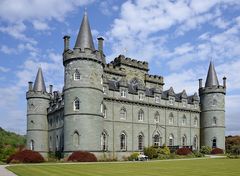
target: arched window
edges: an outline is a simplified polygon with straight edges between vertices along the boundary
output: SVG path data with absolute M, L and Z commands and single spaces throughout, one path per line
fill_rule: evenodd
M 123 131 L 123 133 L 121 133 L 120 138 L 120 149 L 122 150 L 126 150 L 127 149 L 126 144 L 126 135 Z
M 197 127 L 198 125 L 198 118 L 196 116 L 194 119 L 194 126 Z
M 138 112 L 138 121 L 143 121 L 144 119 L 144 113 L 142 109 Z
M 34 140 L 31 140 L 30 143 L 30 150 L 33 150 L 34 152 L 35 143 L 34 145 Z
M 75 147 L 79 146 L 80 142 L 79 141 L 79 134 L 76 130 L 73 135 L 73 144 Z
M 213 117 L 213 120 L 212 125 L 217 125 L 217 118 L 215 117 Z
M 125 108 L 123 106 L 120 111 L 120 119 L 126 120 L 127 116 L 127 112 Z
M 154 121 L 157 123 L 161 122 L 160 121 L 160 117 L 159 112 L 156 112 L 154 116 Z
M 138 135 L 138 150 L 143 150 L 143 134 L 142 133 Z
M 107 116 L 107 108 L 106 107 L 102 102 L 101 107 L 101 113 L 102 113 L 104 118 L 108 117 Z
M 74 80 L 80 80 L 80 74 L 78 70 L 76 69 L 74 73 Z
M 194 136 L 193 141 L 193 148 L 194 150 L 198 150 L 198 140 L 197 136 Z
M 187 119 L 185 115 L 184 115 L 182 119 L 182 125 L 185 126 L 186 124 Z
M 79 111 L 80 109 L 80 102 L 78 98 L 75 98 L 74 103 L 74 111 Z
M 52 137 L 50 135 L 49 142 L 49 146 L 51 152 L 52 149 Z
M 182 146 L 187 146 L 187 138 L 185 134 L 182 138 Z
M 212 148 L 216 148 L 217 146 L 217 139 L 214 137 L 212 141 Z
M 174 146 L 174 138 L 173 134 L 170 134 L 169 139 L 169 146 Z
M 107 139 L 107 134 L 104 130 L 104 132 L 102 132 L 101 137 L 101 147 L 103 151 L 107 151 L 108 150 Z
M 156 146 L 160 146 L 160 135 L 158 133 L 154 135 L 153 138 L 153 145 Z
M 170 125 L 174 124 L 174 118 L 173 113 L 170 113 L 169 118 L 169 123 Z
M 57 134 L 56 139 L 56 151 L 60 150 L 59 149 L 59 138 Z

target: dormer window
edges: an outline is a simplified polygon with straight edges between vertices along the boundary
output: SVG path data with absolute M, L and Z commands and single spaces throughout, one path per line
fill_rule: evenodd
M 160 103 L 160 97 L 158 96 L 155 97 L 155 102 L 158 103 Z
M 170 97 L 169 100 L 169 105 L 174 105 L 174 103 L 175 99 L 172 97 Z
M 182 103 L 183 107 L 187 107 L 187 100 L 183 99 L 185 100 L 182 100 Z
M 74 75 L 74 80 L 80 80 L 80 74 L 78 70 L 76 68 Z
M 125 89 L 121 89 L 121 97 L 126 98 L 126 90 Z
M 144 95 L 141 91 L 139 94 L 139 100 L 143 100 L 144 99 Z

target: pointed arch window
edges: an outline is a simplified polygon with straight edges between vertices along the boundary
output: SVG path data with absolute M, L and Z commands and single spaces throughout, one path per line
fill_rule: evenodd
M 49 148 L 51 152 L 52 149 L 52 137 L 50 135 L 49 142 Z
M 79 111 L 80 109 L 80 100 L 77 98 L 75 98 L 74 103 L 74 109 L 73 107 L 74 111 Z
M 213 117 L 213 120 L 212 125 L 217 125 L 217 118 L 215 117 Z
M 174 138 L 173 134 L 170 134 L 169 139 L 169 146 L 174 146 Z
M 185 126 L 186 124 L 187 119 L 185 115 L 184 115 L 182 119 L 182 125 Z
M 102 103 L 101 104 L 101 113 L 102 113 L 104 118 L 107 118 L 107 110 L 106 106 Z
M 185 134 L 182 138 L 182 146 L 186 146 L 187 144 L 187 138 Z
M 156 112 L 154 116 L 154 121 L 157 123 L 161 122 L 160 121 L 160 116 L 159 112 Z
M 76 130 L 73 135 L 73 144 L 75 147 L 79 146 L 80 142 L 80 138 L 79 140 L 80 137 L 78 132 Z
M 127 116 L 127 112 L 125 108 L 123 106 L 120 111 L 120 119 L 125 120 L 126 120 Z
M 143 121 L 144 119 L 144 113 L 142 109 L 140 111 L 139 109 L 138 116 L 138 121 Z
M 196 116 L 194 119 L 194 126 L 197 127 L 198 125 L 198 118 Z
M 106 132 L 104 132 L 106 131 L 102 132 L 101 137 L 101 148 L 103 151 L 107 151 L 108 149 L 108 145 L 107 144 L 108 140 L 108 136 Z
M 173 113 L 170 113 L 169 118 L 169 124 L 172 125 L 174 124 L 174 118 Z
M 138 150 L 141 150 L 139 151 L 143 150 L 143 134 L 142 133 L 138 135 Z
M 198 140 L 197 136 L 194 136 L 193 141 L 193 149 L 196 150 L 198 149 Z
M 74 80 L 80 80 L 80 76 L 81 78 L 80 73 L 77 68 L 74 73 Z
M 30 143 L 30 150 L 33 150 L 33 152 L 35 148 L 35 144 L 34 140 L 31 140 Z
M 156 133 L 155 135 L 154 133 L 153 140 L 153 145 L 158 147 L 159 146 L 161 145 L 161 141 L 160 134 Z
M 120 136 L 120 149 L 122 150 L 126 150 L 127 149 L 126 142 L 126 135 L 123 131 Z
M 214 137 L 212 141 L 212 148 L 216 148 L 217 146 L 217 139 Z
M 60 150 L 59 149 L 59 138 L 57 134 L 56 139 L 56 151 Z

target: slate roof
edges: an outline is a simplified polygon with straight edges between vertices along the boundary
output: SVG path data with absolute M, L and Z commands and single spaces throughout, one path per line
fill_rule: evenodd
M 205 85 L 205 87 L 208 87 L 219 86 L 219 84 L 216 72 L 214 66 L 215 65 L 211 62 L 213 61 L 211 61 L 209 66 L 208 73 Z
M 33 90 L 35 91 L 39 91 L 46 92 L 46 88 L 43 76 L 42 70 L 43 69 L 39 68 L 37 74 L 34 84 Z

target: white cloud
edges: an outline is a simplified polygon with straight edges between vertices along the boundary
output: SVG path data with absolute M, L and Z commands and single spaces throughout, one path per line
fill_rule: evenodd
M 11 69 L 5 67 L 0 66 L 0 72 L 7 72 Z
M 47 23 L 36 20 L 34 20 L 33 23 L 34 28 L 37 30 L 46 30 L 50 29 L 50 28 Z

